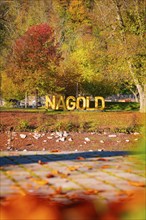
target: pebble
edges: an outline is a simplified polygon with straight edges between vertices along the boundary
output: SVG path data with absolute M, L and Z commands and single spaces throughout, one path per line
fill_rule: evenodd
M 36 133 L 32 136 L 36 139 L 39 139 L 41 136 L 41 134 Z
M 135 132 L 134 131 L 134 135 L 139 135 L 141 133 Z
M 64 137 L 60 137 L 60 139 L 59 140 L 63 142 L 64 142 L 66 138 Z
M 66 137 L 69 135 L 66 131 L 64 131 L 63 136 Z
M 104 149 L 98 149 L 99 152 L 104 151 Z
M 85 137 L 85 141 L 88 142 L 90 142 L 90 139 L 87 137 Z
M 20 134 L 20 136 L 23 140 L 24 139 L 28 136 L 25 134 Z
M 56 135 L 60 137 L 63 137 L 63 132 L 62 131 L 58 132 L 56 130 Z
M 71 138 L 69 138 L 68 141 L 70 141 L 70 142 L 74 140 Z
M 126 142 L 129 142 L 129 140 L 126 140 Z
M 117 137 L 117 135 L 116 134 L 112 134 L 107 136 L 112 138 L 113 137 Z
M 102 140 L 100 140 L 100 143 L 104 143 L 104 141 Z
M 50 140 L 54 138 L 52 137 L 51 138 L 50 136 L 46 138 Z
M 92 135 L 96 134 L 96 132 L 91 132 L 91 136 Z

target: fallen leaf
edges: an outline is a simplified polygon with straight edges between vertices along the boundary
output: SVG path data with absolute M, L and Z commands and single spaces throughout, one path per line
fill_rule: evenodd
M 16 195 L 12 197 L 9 198 L 9 200 L 7 200 L 6 204 L 1 206 L 0 208 L 1 212 L 1 219 L 6 220 L 15 219 L 19 220 L 30 219 L 34 220 L 37 219 L 45 220 L 52 219 L 57 220 L 61 219 L 61 214 L 58 208 L 57 203 L 56 205 L 50 202 L 48 202 L 48 198 L 43 198 L 35 195 L 31 195 L 27 194 L 28 195 Z
M 69 167 L 67 168 L 71 171 L 77 171 L 79 167 L 77 167 L 71 166 L 73 167 Z
M 122 190 L 118 192 L 117 195 L 120 196 L 125 196 L 132 197 L 134 195 L 133 191 L 130 191 Z
M 27 189 L 29 189 L 33 188 L 33 185 L 29 183 L 26 184 Z
M 31 180 L 39 185 L 47 185 L 48 183 L 48 181 L 47 180 L 39 179 L 31 178 Z
M 5 174 L 11 175 L 15 174 L 15 171 L 11 170 L 9 170 L 5 172 L 7 173 Z
M 99 168 L 106 169 L 111 167 L 108 165 L 104 165 Z
M 85 160 L 85 158 L 83 157 L 78 157 L 75 159 L 80 160 Z
M 78 193 L 73 193 L 75 194 L 67 195 L 66 195 L 68 199 L 73 200 L 79 200 L 79 198 L 80 198 Z
M 32 177 L 33 176 L 28 176 L 24 179 L 31 179 Z
M 99 193 L 103 191 L 103 190 L 89 189 L 87 189 L 84 193 L 84 194 L 89 195 L 94 195 Z
M 132 173 L 132 170 L 131 169 L 127 169 L 126 171 L 125 169 L 125 172 Z
M 146 185 L 146 183 L 142 182 L 128 181 L 129 184 L 133 186 L 141 187 L 145 187 Z
M 46 162 L 44 162 L 40 160 L 38 160 L 38 164 L 43 165 L 48 163 Z
M 16 189 L 17 193 L 19 193 L 21 195 L 26 195 L 26 191 L 18 186 L 14 185 L 13 185 L 9 187 L 15 191 Z
M 55 189 L 55 194 L 64 194 L 62 190 L 62 187 L 59 187 Z
M 96 160 L 101 161 L 110 161 L 108 159 L 104 158 L 99 158 Z
M 93 168 L 93 166 L 88 166 L 88 170 L 92 170 Z
M 52 152 L 60 152 L 60 150 L 56 149 L 52 150 L 50 151 Z
M 61 174 L 61 172 L 57 170 L 52 170 L 51 173 L 53 175 L 57 175 Z
M 64 178 L 68 178 L 66 177 L 70 175 L 69 173 L 65 174 L 66 173 L 60 173 L 60 175 L 59 173 L 60 177 Z
M 50 173 L 45 176 L 48 178 L 54 178 L 56 176 L 54 174 Z

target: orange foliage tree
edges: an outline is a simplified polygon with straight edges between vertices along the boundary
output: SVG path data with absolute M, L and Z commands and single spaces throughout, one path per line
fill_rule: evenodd
M 12 78 L 14 83 L 19 85 L 21 87 L 23 86 L 25 91 L 27 92 L 36 93 L 36 104 L 37 102 L 37 96 L 38 92 L 42 94 L 56 89 L 55 84 L 57 72 L 57 66 L 59 65 L 59 61 L 61 57 L 57 43 L 55 41 L 53 30 L 48 24 L 44 23 L 30 27 L 26 33 L 15 41 L 14 46 L 13 44 L 12 52 L 9 56 L 9 66 L 7 72 L 8 76 Z

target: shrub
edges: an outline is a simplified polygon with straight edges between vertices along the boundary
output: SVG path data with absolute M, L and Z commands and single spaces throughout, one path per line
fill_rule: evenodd
M 26 120 L 20 120 L 17 126 L 16 125 L 16 130 L 19 131 L 28 131 L 34 129 L 28 124 L 30 123 Z
M 4 124 L 0 123 L 0 132 L 4 132 L 6 128 L 6 126 Z

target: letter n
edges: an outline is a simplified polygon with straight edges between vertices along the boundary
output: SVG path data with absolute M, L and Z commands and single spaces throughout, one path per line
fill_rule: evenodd
M 54 96 L 52 96 L 52 101 L 51 101 L 49 96 L 46 96 L 46 107 L 47 109 L 51 108 L 51 109 L 55 110 L 56 106 L 56 97 Z

